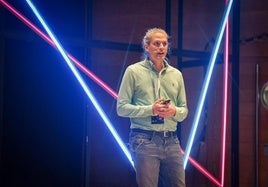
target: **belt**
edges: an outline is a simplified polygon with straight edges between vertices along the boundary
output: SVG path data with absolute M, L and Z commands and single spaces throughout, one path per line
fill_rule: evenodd
M 156 135 L 163 137 L 166 137 L 164 138 L 168 137 L 177 136 L 177 131 L 156 131 L 146 130 L 134 128 L 135 129 L 131 129 L 132 133 L 133 132 L 143 133 L 151 135 L 151 136 Z

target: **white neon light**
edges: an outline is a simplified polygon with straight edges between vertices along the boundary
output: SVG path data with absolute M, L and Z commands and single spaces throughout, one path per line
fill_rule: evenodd
M 74 65 L 68 57 L 64 49 L 61 44 L 48 26 L 37 9 L 30 0 L 26 0 L 26 1 L 34 13 L 35 15 L 41 23 L 44 28 L 53 41 L 60 52 L 62 56 L 73 73 L 86 93 L 92 103 L 101 117 L 112 134 L 121 148 L 124 153 L 133 167 L 134 169 L 134 163 L 132 160 L 131 155 L 128 149 L 118 134 L 116 130 L 113 126 L 101 107 L 98 103 L 94 96 L 78 71 Z
M 201 114 L 208 88 L 215 62 L 219 48 L 223 35 L 228 17 L 230 12 L 233 1 L 234 0 L 229 0 L 227 5 L 225 9 L 223 18 L 221 22 L 220 29 L 217 36 L 215 45 L 213 49 L 211 57 L 209 63 L 207 72 L 205 78 L 202 88 L 201 93 L 195 115 L 192 128 L 191 129 L 190 134 L 185 151 L 184 160 L 184 168 L 185 170 L 189 157 L 189 156 L 192 146 L 196 132 L 200 118 Z

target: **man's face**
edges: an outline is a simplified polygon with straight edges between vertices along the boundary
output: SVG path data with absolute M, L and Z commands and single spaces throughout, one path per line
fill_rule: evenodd
M 167 54 L 168 48 L 168 43 L 166 35 L 160 32 L 156 32 L 158 33 L 154 33 L 151 38 L 151 42 L 147 45 L 146 44 L 145 49 L 149 54 L 151 61 L 156 62 L 163 62 L 163 61 Z

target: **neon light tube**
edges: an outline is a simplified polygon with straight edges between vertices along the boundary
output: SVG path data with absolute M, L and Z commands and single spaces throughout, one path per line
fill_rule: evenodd
M 52 40 L 36 26 L 32 23 L 24 16 L 17 10 L 9 4 L 3 0 L 1 0 L 2 5 L 5 7 L 18 18 L 28 26 L 36 33 L 48 43 L 56 49 L 57 49 L 56 46 Z M 80 62 L 70 54 L 67 53 L 68 57 L 75 63 L 75 65 L 89 77 L 105 90 L 114 98 L 116 99 L 118 95 L 117 94 L 117 93 L 100 79 L 92 72 L 89 70 Z
M 32 23 L 24 16 L 17 10 L 6 2 L 5 2 L 2 0 L 0 2 L 12 13 L 22 21 L 28 26 L 35 32 L 51 45 L 56 49 L 56 47 L 52 40 L 45 34 L 36 26 Z M 219 185 L 219 181 L 218 183 L 215 178 L 206 170 L 200 165 L 190 157 L 189 156 L 189 160 L 196 168 L 197 169 L 206 176 L 213 182 L 217 185 Z M 84 67 L 81 63 L 69 54 L 68 53 L 68 57 L 72 59 L 74 61 L 78 68 L 84 68 L 84 70 L 82 69 L 89 77 L 91 77 L 90 74 L 91 72 Z M 108 91 L 114 98 L 117 98 L 117 93 L 114 92 L 114 94 Z M 224 167 L 224 163 L 222 161 L 222 168 Z M 223 151 L 224 156 L 225 156 L 224 152 L 226 151 Z M 104 88 L 106 91 L 108 90 Z M 223 142 L 225 142 L 224 140 Z M 82 66 L 79 66 L 80 65 Z M 93 76 L 93 73 L 92 74 Z M 224 171 L 223 172 L 224 174 Z M 222 178 L 223 180 L 223 177 Z
M 216 58 L 222 38 L 224 32 L 225 24 L 226 26 L 226 21 L 229 15 L 231 7 L 233 0 L 229 0 L 227 5 L 225 9 L 224 15 L 222 20 L 219 32 L 217 36 L 215 45 L 213 49 L 211 57 L 209 63 L 207 72 L 205 78 L 202 88 L 201 93 L 198 104 L 193 124 L 187 144 L 184 157 L 184 168 L 185 170 L 188 160 L 189 156 L 192 146 L 196 132 L 198 125 L 201 113 L 204 103 L 205 97 L 207 93 L 208 88 L 212 73 L 212 71 L 214 67 Z
M 113 127 L 113 126 L 109 120 L 106 116 L 100 105 L 98 103 L 88 87 L 80 74 L 71 61 L 68 57 L 64 49 L 61 44 L 57 39 L 48 26 L 36 8 L 32 3 L 30 0 L 26 0 L 26 1 L 36 16 L 43 26 L 50 37 L 51 38 L 61 54 L 67 64 L 72 71 L 78 81 L 87 95 L 98 112 L 102 118 L 108 128 L 125 154 L 129 161 L 132 165 L 134 168 L 134 164 L 132 160 L 131 155 L 128 150 L 126 146 L 119 136 L 117 132 Z
M 189 160 L 191 164 L 203 174 L 212 182 L 218 186 L 221 186 L 220 182 L 212 175 L 203 167 L 200 165 L 199 165 L 197 161 L 190 157 L 189 156 Z M 182 153 L 184 154 L 185 153 L 182 149 Z
M 227 119 L 227 113 L 228 95 L 228 71 L 229 53 L 229 21 L 227 20 L 225 32 L 225 40 L 224 59 L 224 67 L 223 86 L 224 84 L 223 91 L 223 97 L 222 122 L 222 144 L 221 163 L 221 167 L 220 176 L 221 186 L 224 186 L 224 181 L 225 163 L 226 144 L 226 137 Z M 226 4 L 227 2 L 227 0 L 226 0 Z

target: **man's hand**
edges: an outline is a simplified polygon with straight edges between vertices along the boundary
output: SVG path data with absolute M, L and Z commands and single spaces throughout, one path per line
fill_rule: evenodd
M 152 107 L 153 114 L 156 115 L 160 115 L 158 116 L 166 118 L 173 117 L 176 113 L 176 109 L 174 105 L 173 106 L 171 102 L 169 102 L 166 104 L 162 103 L 167 100 L 163 98 L 156 100 Z

